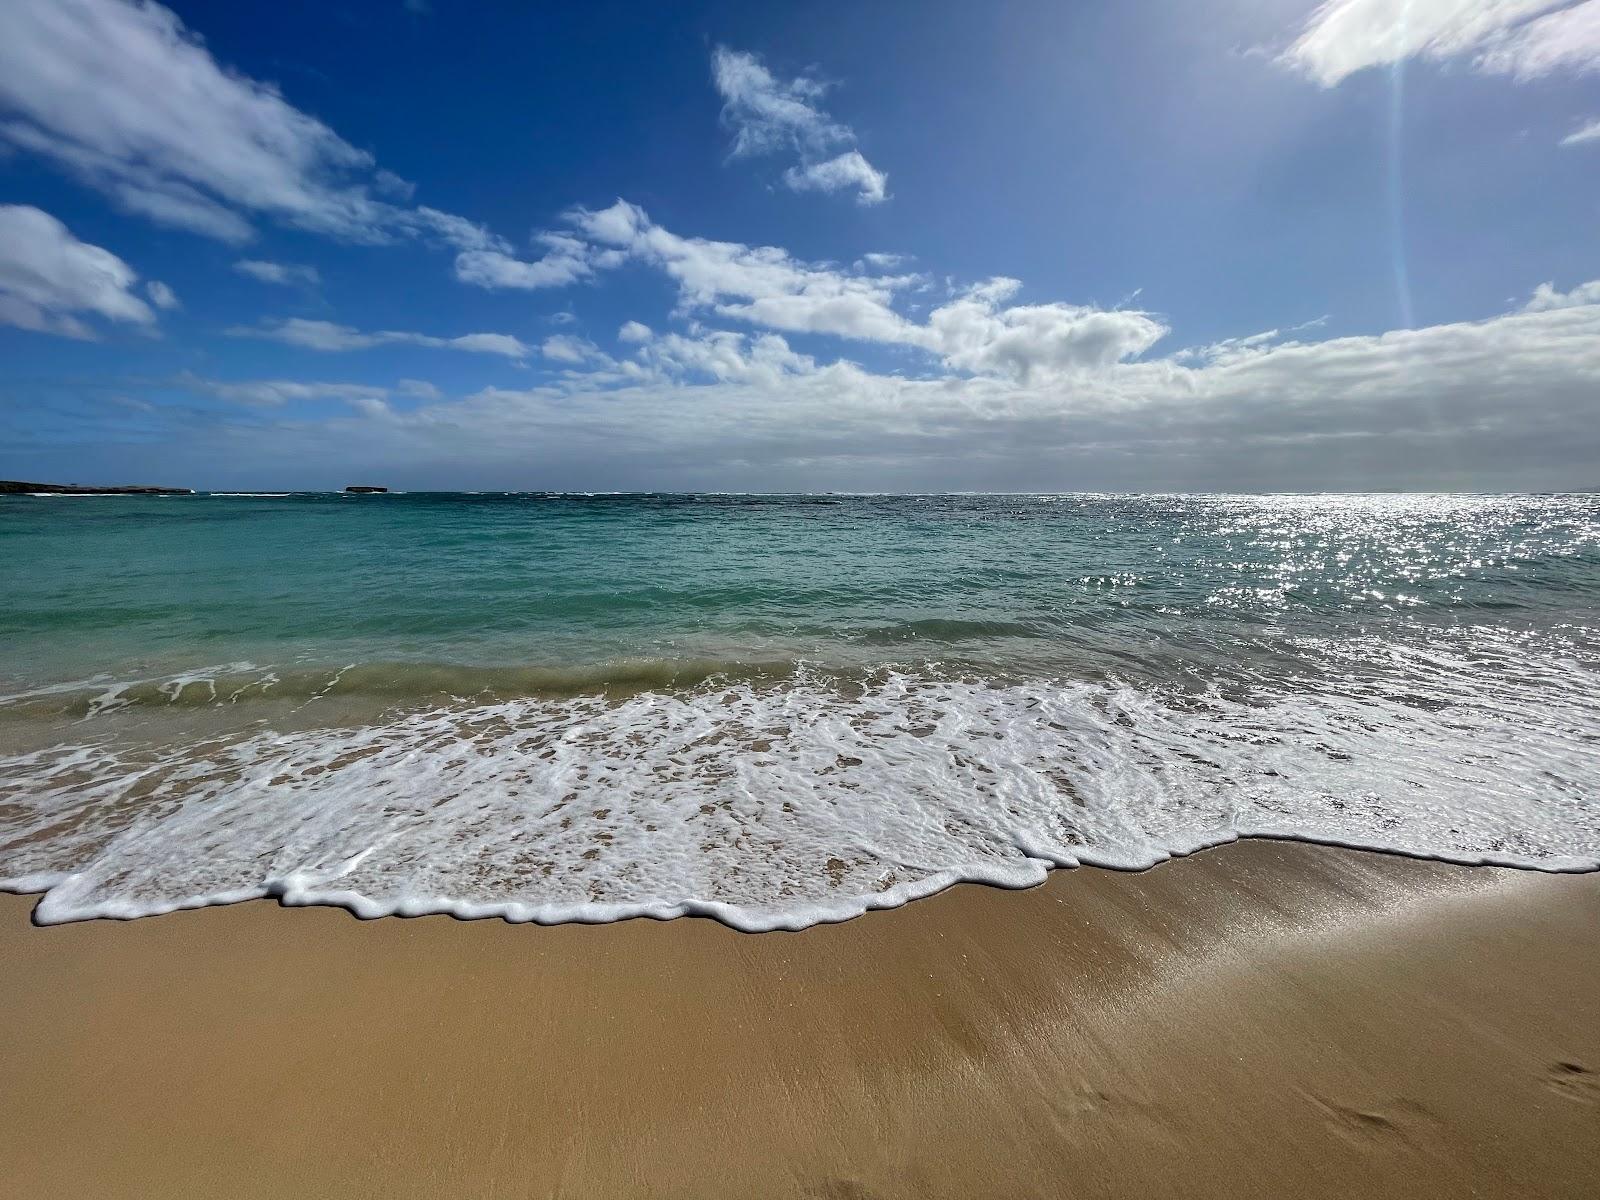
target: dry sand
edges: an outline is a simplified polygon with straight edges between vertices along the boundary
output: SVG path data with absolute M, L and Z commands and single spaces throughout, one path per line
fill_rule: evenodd
M 905 908 L 799 934 L 742 935 L 703 920 L 552 929 L 433 918 L 362 923 L 337 910 L 284 910 L 266 901 L 132 922 L 31 928 L 27 897 L 0 899 L 0 1195 L 8 1197 L 440 1197 L 927 1198 L 1137 1196 L 1594 1197 L 1600 1190 L 1600 879 L 1462 868 L 1304 845 L 1250 842 L 1135 874 L 1078 869 L 1024 894 L 965 886 Z

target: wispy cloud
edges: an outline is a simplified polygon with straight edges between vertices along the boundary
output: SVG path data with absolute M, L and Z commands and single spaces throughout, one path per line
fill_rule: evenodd
M 374 385 L 315 381 L 269 380 L 226 381 L 202 377 L 186 372 L 178 377 L 179 385 L 191 391 L 234 403 L 256 406 L 278 407 L 290 402 L 333 399 L 350 403 L 362 411 L 371 412 L 370 402 L 382 403 L 389 394 L 388 389 Z
M 582 338 L 566 334 L 558 334 L 547 338 L 539 348 L 543 357 L 554 362 L 569 364 L 577 364 L 604 357 L 594 344 Z
M 435 401 L 443 398 L 443 392 L 436 385 L 429 381 L 407 378 L 399 380 L 395 390 L 402 395 L 425 400 Z
M 886 197 L 887 175 L 873 166 L 855 147 L 855 131 L 830 117 L 819 105 L 827 85 L 804 75 L 785 81 L 776 77 L 754 54 L 718 46 L 712 54 L 712 79 L 724 101 L 723 120 L 734 136 L 731 154 L 736 157 L 791 153 L 800 161 L 784 172 L 784 183 L 793 190 L 854 191 L 859 204 L 880 204 Z
M 303 348 L 326 352 L 357 351 L 385 345 L 413 345 L 497 355 L 518 361 L 525 360 L 532 352 L 532 347 L 512 335 L 497 333 L 474 333 L 452 337 L 442 337 L 404 331 L 365 332 L 355 328 L 327 321 L 298 318 L 288 318 L 252 326 L 235 326 L 225 331 L 231 336 L 265 339 Z
M 90 341 L 98 335 L 82 318 L 90 315 L 143 327 L 153 327 L 156 318 L 151 306 L 174 308 L 178 299 L 166 285 L 152 280 L 146 287 L 149 304 L 134 291 L 139 275 L 113 252 L 77 239 L 58 219 L 36 207 L 0 204 L 0 324 Z
M 146 294 L 153 305 L 162 310 L 173 310 L 181 307 L 180 302 L 174 291 L 166 284 L 158 280 L 152 280 L 146 284 Z
M 1600 0 L 1409 0 L 1328 0 L 1317 8 L 1294 43 L 1283 53 L 1282 60 L 1329 88 L 1358 71 L 1415 57 L 1438 61 L 1464 59 L 1479 71 L 1528 80 L 1560 71 L 1584 72 L 1600 69 Z
M 449 213 L 391 202 L 409 195 L 410 184 L 379 168 L 373 157 L 285 100 L 276 88 L 222 67 L 173 12 L 149 0 L 7 0 L 0 46 L 0 141 L 45 157 L 126 209 L 157 222 L 233 243 L 250 241 L 257 216 L 346 241 L 380 243 L 404 237 L 431 237 L 462 250 L 503 248 L 503 242 L 477 224 Z
M 1600 141 L 1600 118 L 1595 118 L 1585 123 L 1561 140 L 1561 146 L 1570 146 Z
M 235 261 L 233 270 L 264 283 L 282 286 L 316 287 L 321 283 L 320 275 L 316 268 L 310 265 L 288 264 L 262 260 L 247 260 Z

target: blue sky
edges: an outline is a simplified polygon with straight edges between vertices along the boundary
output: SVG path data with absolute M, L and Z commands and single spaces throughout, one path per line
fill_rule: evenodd
M 10 0 L 0 11 L 0 477 L 327 488 L 364 478 L 412 488 L 1002 489 L 1561 488 L 1600 483 L 1600 0 L 1232 0 L 1122 4 L 552 5 L 417 2 L 146 5 L 118 0 Z

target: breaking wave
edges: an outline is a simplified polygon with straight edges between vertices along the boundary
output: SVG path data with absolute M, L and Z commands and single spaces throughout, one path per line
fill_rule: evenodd
M 441 913 L 547 923 L 706 914 L 743 930 L 795 929 L 900 904 L 964 880 L 1018 888 L 1040 882 L 1048 868 L 1084 863 L 1131 869 L 1240 837 L 1298 838 L 1466 862 L 1578 871 L 1600 866 L 1600 673 L 1567 647 L 1510 642 L 1472 647 L 1327 645 L 1325 671 L 1218 687 L 1136 685 L 1112 680 L 1000 683 L 923 669 L 828 677 L 789 663 L 743 668 L 658 663 L 586 678 L 513 670 L 371 666 L 298 676 L 253 669 L 103 689 L 107 704 L 86 705 L 83 689 L 13 697 L 7 705 L 79 705 L 78 737 L 0 755 L 0 887 L 41 893 L 40 922 L 135 916 L 269 895 L 293 904 L 339 904 L 360 915 Z M 404 698 L 377 718 L 288 720 L 271 710 L 182 738 L 141 734 L 141 706 L 229 706 L 234 684 L 265 696 L 285 687 L 314 713 L 331 684 L 366 694 L 402 677 Z

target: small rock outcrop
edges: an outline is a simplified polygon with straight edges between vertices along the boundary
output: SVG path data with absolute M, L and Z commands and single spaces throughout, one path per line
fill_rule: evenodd
M 345 493 L 356 494 L 364 494 L 387 493 L 389 489 L 383 486 L 361 485 L 349 485 L 343 489 Z

